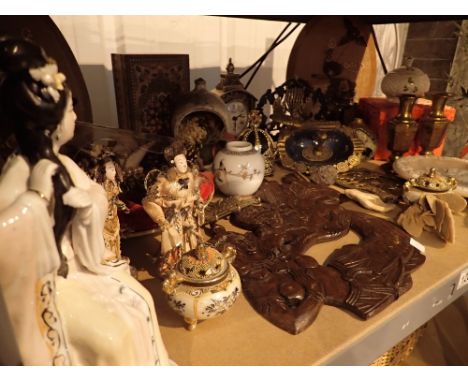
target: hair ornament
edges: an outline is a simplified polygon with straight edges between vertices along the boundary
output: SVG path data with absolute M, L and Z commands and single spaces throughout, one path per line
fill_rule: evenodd
M 58 102 L 60 98 L 59 90 L 64 90 L 63 84 L 66 79 L 65 74 L 58 72 L 58 68 L 56 63 L 49 63 L 44 66 L 36 68 L 29 69 L 29 74 L 35 81 L 42 82 L 45 87 L 48 94 L 53 98 L 54 102 Z

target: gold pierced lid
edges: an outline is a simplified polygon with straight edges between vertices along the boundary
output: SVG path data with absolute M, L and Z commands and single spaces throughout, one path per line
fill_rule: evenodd
M 415 187 L 424 190 L 434 192 L 444 192 L 455 189 L 457 186 L 457 182 L 455 178 L 451 177 L 446 177 L 437 172 L 435 168 L 431 168 L 428 173 L 425 173 L 416 178 L 412 178 L 404 184 L 404 188 L 407 190 L 412 187 Z
M 221 280 L 225 275 L 228 269 L 229 264 L 224 255 L 212 247 L 202 244 L 196 248 L 183 255 L 177 266 L 177 270 L 181 273 L 188 282 L 199 284 L 203 284 L 215 282 Z

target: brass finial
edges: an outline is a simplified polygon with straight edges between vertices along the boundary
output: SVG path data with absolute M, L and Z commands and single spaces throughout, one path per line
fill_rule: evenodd
M 229 61 L 227 67 L 226 65 L 226 70 L 228 74 L 232 74 L 234 73 L 234 69 L 235 69 L 234 65 L 232 61 L 232 58 L 229 58 Z

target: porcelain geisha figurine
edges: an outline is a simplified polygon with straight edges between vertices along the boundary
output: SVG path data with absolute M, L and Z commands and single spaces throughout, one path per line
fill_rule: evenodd
M 73 110 L 71 93 L 65 86 L 65 77 L 58 71 L 57 66 L 36 44 L 20 39 L 0 39 L 0 68 L 3 80 L 0 86 L 1 130 L 12 129 L 18 144 L 18 153 L 10 158 L 3 169 L 0 180 L 0 283 L 23 364 L 30 365 L 72 364 L 77 365 L 142 365 L 169 364 L 169 359 L 160 335 L 153 301 L 149 292 L 130 276 L 127 266 L 112 266 L 103 264 L 103 259 L 108 256 L 102 234 L 107 213 L 107 199 L 104 189 L 90 178 L 68 157 L 59 153 L 61 146 L 73 137 L 76 116 Z
M 165 157 L 172 165 L 167 172 L 159 175 L 154 184 L 149 187 L 147 196 L 143 200 L 143 206 L 148 215 L 161 227 L 161 248 L 162 260 L 159 267 L 160 274 L 165 275 L 173 267 L 183 253 L 187 253 L 197 247 L 198 243 L 203 241 L 200 228 L 204 220 L 204 209 L 205 205 L 202 201 L 199 190 L 201 179 L 196 168 L 190 169 L 187 163 L 183 146 L 176 143 L 165 150 Z

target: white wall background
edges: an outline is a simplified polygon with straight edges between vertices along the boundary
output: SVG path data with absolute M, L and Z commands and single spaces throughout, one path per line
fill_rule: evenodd
M 378 44 L 380 48 L 386 67 L 389 72 L 402 65 L 404 49 L 408 31 L 409 23 L 401 23 L 399 24 L 391 24 L 375 25 L 374 28 Z M 384 96 L 380 88 L 381 81 L 384 75 L 383 67 L 379 63 L 377 67 L 377 80 L 374 95 L 379 96 Z
M 207 81 L 207 86 L 210 90 L 218 83 L 220 72 L 225 70 L 229 57 L 233 58 L 237 73 L 241 72 L 260 57 L 287 24 L 282 22 L 207 16 L 52 16 L 71 48 L 81 68 L 90 95 L 95 123 L 114 127 L 118 127 L 111 59 L 111 53 L 146 54 L 189 54 L 192 89 L 195 78 L 202 77 Z M 268 89 L 279 85 L 285 81 L 287 65 L 291 49 L 302 27 L 301 25 L 294 33 L 270 54 L 248 89 L 258 98 Z M 383 25 L 376 26 L 376 33 L 388 70 L 392 70 L 401 64 L 407 29 L 407 24 Z M 377 76 L 375 95 L 380 95 L 380 83 L 383 73 L 379 64 Z M 251 73 L 242 79 L 245 84 Z
M 95 123 L 111 126 L 117 126 L 117 117 L 112 72 L 111 53 L 146 54 L 189 54 L 191 77 L 191 89 L 195 79 L 201 76 L 207 81 L 207 86 L 210 90 L 218 83 L 220 72 L 225 70 L 229 57 L 232 57 L 238 73 L 252 64 L 263 54 L 287 23 L 280 22 L 205 16 L 52 16 L 71 48 L 82 70 L 90 95 Z M 301 25 L 293 34 L 271 53 L 248 89 L 258 98 L 269 88 L 284 83 L 290 51 L 302 27 Z M 244 84 L 249 77 L 250 73 L 243 80 Z

